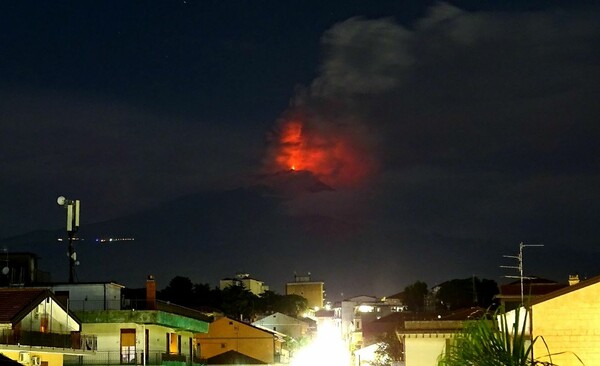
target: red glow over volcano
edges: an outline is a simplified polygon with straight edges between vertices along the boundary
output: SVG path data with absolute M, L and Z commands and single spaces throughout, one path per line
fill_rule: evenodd
M 309 128 L 299 120 L 290 120 L 282 123 L 277 134 L 277 139 L 274 147 L 273 162 L 276 170 L 308 171 L 325 183 L 334 187 L 349 186 L 359 184 L 373 170 L 364 146 L 360 145 L 357 138 L 353 138 L 350 134 L 341 134 L 325 133 Z

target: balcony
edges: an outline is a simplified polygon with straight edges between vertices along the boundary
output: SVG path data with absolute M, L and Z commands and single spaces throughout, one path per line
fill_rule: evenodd
M 5 329 L 0 331 L 0 344 L 5 345 L 47 347 L 69 349 L 93 351 L 97 349 L 97 340 L 96 336 L 90 335 L 82 335 L 78 332 L 73 332 L 69 334 L 49 333 L 29 331 L 16 331 L 12 329 Z
M 206 360 L 195 357 L 191 358 L 182 354 L 170 354 L 159 351 L 150 351 L 144 361 L 144 352 L 137 352 L 133 355 L 124 357 L 117 351 L 99 351 L 92 355 L 81 357 L 73 357 L 65 356 L 63 366 L 88 366 L 100 365 L 105 366 L 109 365 L 150 366 L 180 365 L 191 366 L 197 366 L 206 365 Z

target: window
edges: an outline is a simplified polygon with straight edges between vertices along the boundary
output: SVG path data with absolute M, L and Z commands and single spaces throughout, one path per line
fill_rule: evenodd
M 149 362 L 149 352 L 150 348 L 149 337 L 149 329 L 145 329 L 145 356 L 144 354 L 146 364 L 150 363 Z
M 167 351 L 167 353 L 172 354 L 179 354 L 180 352 L 180 346 L 179 348 L 180 340 L 180 336 L 178 337 L 176 333 L 166 333 Z
M 196 358 L 200 358 L 201 356 L 201 344 L 198 339 L 194 339 L 193 342 L 193 356 Z
M 49 319 L 48 314 L 45 313 L 40 315 L 40 332 L 43 333 L 48 333 L 49 331 Z
M 121 363 L 123 364 L 136 363 L 136 347 L 135 349 L 136 341 L 136 333 L 135 329 L 121 329 L 120 344 L 121 342 Z

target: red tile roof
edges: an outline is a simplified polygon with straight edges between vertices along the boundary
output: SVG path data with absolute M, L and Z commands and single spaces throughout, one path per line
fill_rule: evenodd
M 554 281 L 538 278 L 528 279 L 523 281 L 523 292 L 524 296 L 535 296 L 544 295 L 569 286 L 568 284 L 562 283 L 558 283 Z M 500 293 L 495 297 L 500 298 L 520 296 L 521 292 L 521 286 L 520 281 L 515 281 L 501 286 L 500 287 Z
M 52 294 L 48 289 L 36 288 L 0 288 L 0 323 L 16 323 L 27 314 L 44 299 Z

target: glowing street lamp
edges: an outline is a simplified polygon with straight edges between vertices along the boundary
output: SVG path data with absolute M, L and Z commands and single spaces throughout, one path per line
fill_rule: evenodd
M 66 232 L 67 230 L 68 237 L 69 253 L 68 251 L 69 263 L 69 283 L 74 283 L 74 268 L 77 263 L 76 258 L 76 253 L 74 249 L 73 243 L 73 239 L 79 227 L 80 200 L 70 200 L 61 195 L 57 199 L 57 203 L 65 208 L 67 213 Z

